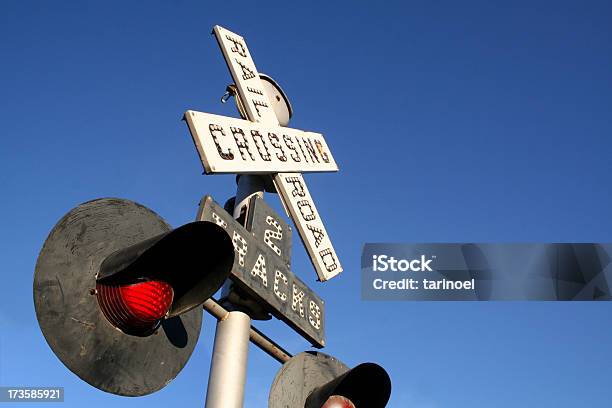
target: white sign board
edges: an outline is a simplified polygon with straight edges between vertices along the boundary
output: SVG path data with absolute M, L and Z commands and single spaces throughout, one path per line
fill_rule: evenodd
M 313 172 L 337 171 L 338 168 L 324 139 L 321 134 L 283 127 L 194 111 L 187 111 L 185 117 L 201 160 L 207 173 L 250 173 Z
M 341 272 L 342 268 L 320 218 L 302 175 L 298 173 L 279 173 L 274 176 L 274 183 L 285 208 L 292 217 L 317 273 L 319 280 L 326 281 Z M 215 26 L 213 32 L 218 42 L 238 91 L 238 95 L 243 103 L 249 120 L 271 126 L 278 126 L 278 121 L 269 101 L 250 53 L 246 45 L 244 38 L 220 26 Z M 302 211 L 306 211 L 306 201 L 310 212 L 302 216 Z M 301 186 L 301 190 L 295 190 L 296 183 Z
M 274 179 L 275 186 L 280 195 L 286 199 L 285 204 L 297 228 L 301 238 L 314 266 L 320 281 L 326 281 L 337 275 L 343 270 L 311 196 L 301 174 L 297 173 L 285 173 L 277 175 Z
M 258 72 L 243 37 L 217 25 L 212 29 L 217 40 L 236 86 L 241 100 L 244 104 L 249 121 L 260 122 L 270 125 L 278 125 L 278 120 L 266 94 Z

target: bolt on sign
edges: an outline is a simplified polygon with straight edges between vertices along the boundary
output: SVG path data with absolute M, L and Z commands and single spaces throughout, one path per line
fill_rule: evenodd
M 310 172 L 337 171 L 338 168 L 322 135 L 280 126 L 245 41 L 242 37 L 220 26 L 215 26 L 213 30 L 237 89 L 238 95 L 244 106 L 249 122 L 192 111 L 186 112 L 185 117 L 195 144 L 207 173 L 236 173 L 271 174 L 284 207 L 295 224 L 320 281 L 330 280 L 343 270 L 321 218 L 301 173 Z
M 325 346 L 324 301 L 317 295 L 291 271 L 287 262 L 291 240 L 290 231 L 284 231 L 282 218 L 259 197 L 253 197 L 251 220 L 248 225 L 251 230 L 247 230 L 208 195 L 201 200 L 197 221 L 211 221 L 224 228 L 233 241 L 235 256 L 230 278 L 236 284 L 261 304 L 267 305 L 270 313 L 286 323 L 316 347 L 320 348 Z

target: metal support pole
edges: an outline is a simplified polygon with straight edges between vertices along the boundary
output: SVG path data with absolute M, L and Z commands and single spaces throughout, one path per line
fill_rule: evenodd
M 242 408 L 244 401 L 244 390 L 246 379 L 249 341 L 251 334 L 251 319 L 247 314 L 237 311 L 231 311 L 217 322 L 215 338 L 206 399 L 205 408 Z M 256 194 L 263 198 L 265 186 L 262 177 L 247 175 L 241 175 L 238 179 L 238 186 L 235 201 L 234 218 L 240 219 L 248 208 L 248 202 L 251 196 Z
M 248 202 L 251 197 L 256 194 L 263 198 L 265 187 L 265 183 L 262 177 L 254 175 L 244 174 L 239 176 L 233 216 L 238 220 L 241 216 L 243 207 L 248 206 Z
M 244 400 L 244 388 L 246 380 L 246 373 L 250 332 L 250 317 L 244 313 L 236 311 L 227 314 L 225 319 L 218 321 L 216 330 L 205 408 L 242 408 Z
M 250 339 L 256 346 L 282 364 L 283 364 L 291 359 L 292 355 L 285 350 L 260 331 L 254 327 L 251 327 L 250 335 Z
M 282 364 L 288 361 L 293 356 L 288 352 L 256 328 L 251 325 L 250 332 L 250 339 L 253 344 Z M 218 320 L 224 320 L 230 312 L 228 311 L 219 304 L 214 299 L 210 298 L 204 302 L 203 307 L 205 310 Z

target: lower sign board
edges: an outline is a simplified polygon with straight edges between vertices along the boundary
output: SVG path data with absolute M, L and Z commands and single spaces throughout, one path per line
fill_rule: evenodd
M 285 172 L 336 172 L 338 168 L 322 134 L 273 125 L 269 125 L 228 117 L 193 111 L 187 111 L 184 116 L 204 167 L 206 173 L 234 173 L 265 174 Z
M 285 261 L 267 244 L 262 240 L 257 239 L 254 234 L 246 229 L 208 195 L 201 200 L 197 220 L 202 221 L 211 221 L 224 228 L 233 241 L 235 253 L 234 264 L 230 278 L 237 285 L 260 303 L 268 307 L 269 311 L 276 317 L 284 321 L 317 348 L 325 347 L 324 302 L 290 270 Z
M 256 238 L 263 242 L 278 255 L 289 268 L 291 264 L 291 256 L 292 230 L 285 220 L 281 217 L 268 205 L 264 199 L 255 194 L 250 199 L 248 209 L 249 213 L 246 218 L 246 229 L 252 233 Z

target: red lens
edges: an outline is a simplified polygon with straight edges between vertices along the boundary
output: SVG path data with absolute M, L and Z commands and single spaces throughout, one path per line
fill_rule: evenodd
M 355 408 L 355 405 L 347 398 L 343 396 L 335 395 L 331 395 L 327 400 L 321 407 L 322 408 Z
M 134 317 L 144 322 L 150 322 L 159 320 L 165 316 L 172 302 L 173 294 L 172 287 L 167 283 L 160 281 L 149 281 L 120 287 L 121 296 L 124 301 L 127 308 Z
M 151 334 L 171 307 L 173 299 L 173 289 L 168 283 L 161 281 L 145 281 L 126 285 L 115 285 L 97 284 L 97 296 L 99 304 L 106 318 L 116 327 L 128 334 L 143 336 Z
M 343 396 L 335 395 L 331 395 L 327 400 L 322 406 L 321 408 L 355 408 L 355 405 L 347 398 Z

